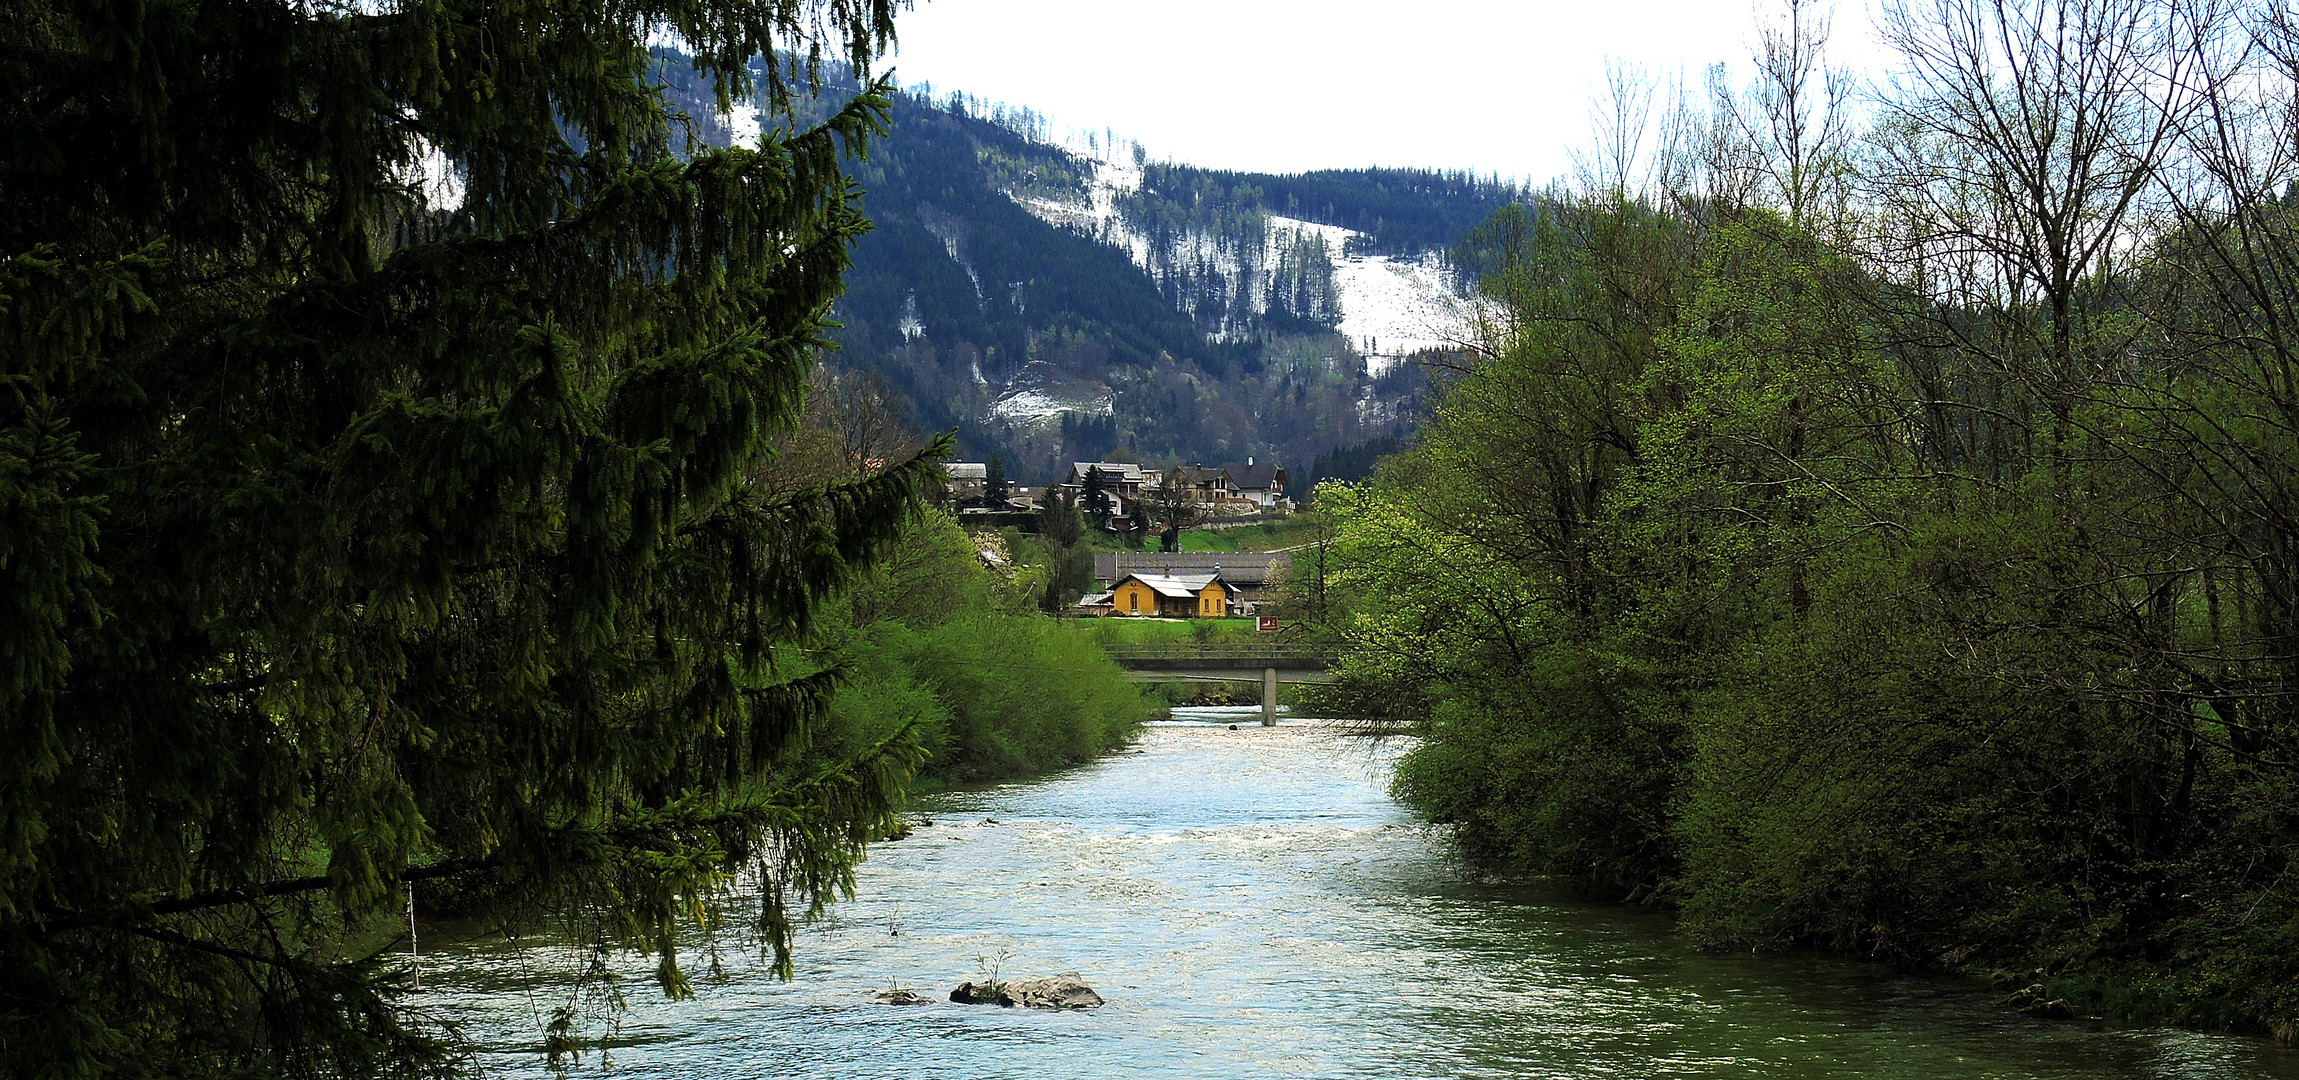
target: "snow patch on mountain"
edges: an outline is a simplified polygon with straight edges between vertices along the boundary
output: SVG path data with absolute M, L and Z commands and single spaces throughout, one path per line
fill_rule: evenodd
M 1035 391 L 1023 391 L 1004 398 L 992 404 L 987 411 L 991 416 L 1012 421 L 1036 421 L 1056 416 L 1066 411 L 1076 411 L 1070 404 Z
M 1007 193 L 1022 209 L 1051 224 L 1127 250 L 1133 262 L 1147 269 L 1151 250 L 1147 236 L 1126 227 L 1115 203 L 1125 193 L 1140 189 L 1142 170 L 1129 161 L 1109 159 L 1083 151 L 1080 147 L 1064 147 L 1076 160 L 1092 168 L 1085 201 Z
M 905 295 L 903 314 L 898 327 L 905 341 L 913 340 L 924 335 L 925 331 L 917 306 L 915 292 L 913 291 Z
M 721 115 L 720 119 L 729 130 L 733 147 L 756 148 L 762 132 L 761 108 L 753 102 L 737 102 L 730 111 Z
M 1475 337 L 1474 308 L 1454 292 L 1450 274 L 1437 254 L 1426 254 L 1417 259 L 1348 253 L 1350 241 L 1363 235 L 1355 230 L 1272 214 L 1260 264 L 1266 274 L 1277 264 L 1273 254 L 1303 235 L 1321 237 L 1334 266 L 1341 318 L 1337 329 L 1367 358 L 1370 371 L 1376 375 L 1418 351 L 1458 348 Z M 1154 273 L 1149 237 L 1128 227 L 1116 207 L 1118 199 L 1141 186 L 1143 171 L 1129 160 L 1106 157 L 1077 146 L 1063 147 L 1092 172 L 1084 201 L 1010 194 L 1020 207 L 1047 222 L 1124 249 L 1137 266 Z M 1175 261 L 1211 266 L 1234 275 L 1240 261 L 1208 235 L 1177 238 Z
M 969 278 L 978 305 L 986 304 L 986 297 L 980 277 L 967 255 L 968 225 L 963 219 L 923 205 L 919 209 L 919 222 L 929 232 L 942 242 L 950 259 L 960 267 Z
M 1439 256 L 1431 252 L 1415 260 L 1382 255 L 1339 255 L 1333 259 L 1342 317 L 1337 328 L 1368 360 L 1369 371 L 1377 376 L 1389 365 L 1420 351 L 1458 348 L 1474 336 L 1471 305 L 1453 291 L 1450 273 Z M 1272 215 L 1270 232 L 1315 231 L 1324 238 L 1328 252 L 1346 252 L 1349 240 L 1362 235 L 1354 230 Z
M 1044 362 L 1034 360 L 1026 363 L 1002 389 L 987 410 L 988 416 L 1028 427 L 1048 427 L 1064 413 L 1108 415 L 1114 412 L 1114 400 L 1109 387 L 1103 382 L 1075 378 Z
M 1109 415 L 1114 411 L 1112 399 L 1106 394 L 1096 399 L 1074 399 L 1050 394 L 1040 390 L 1026 389 L 1012 392 L 991 404 L 987 411 L 991 417 L 1031 426 L 1042 425 L 1068 412 L 1092 415 Z

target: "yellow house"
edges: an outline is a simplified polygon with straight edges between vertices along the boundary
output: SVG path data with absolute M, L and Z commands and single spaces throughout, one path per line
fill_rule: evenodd
M 1228 615 L 1232 590 L 1215 574 L 1170 575 L 1149 573 L 1126 574 L 1111 590 L 1113 614 L 1129 616 L 1219 617 Z

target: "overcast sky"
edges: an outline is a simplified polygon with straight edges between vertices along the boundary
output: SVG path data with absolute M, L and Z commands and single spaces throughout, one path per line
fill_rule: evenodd
M 1165 0 L 1123 4 L 1108 0 L 920 0 L 896 21 L 901 46 L 893 60 L 900 79 L 1038 110 L 1061 127 L 1113 131 L 1143 143 L 1153 157 L 1215 167 L 1278 172 L 1372 165 L 1466 169 L 1543 183 L 1569 169 L 1568 150 L 1587 143 L 1589 103 L 1609 57 L 1637 62 L 1670 77 L 1682 70 L 1697 88 L 1700 71 L 1717 60 L 1747 71 L 1758 11 L 1776 16 L 1777 0 L 1752 7 L 1746 0 L 1386 0 Z M 1884 66 L 1865 0 L 1836 0 L 1830 51 L 1845 66 L 1870 73 Z

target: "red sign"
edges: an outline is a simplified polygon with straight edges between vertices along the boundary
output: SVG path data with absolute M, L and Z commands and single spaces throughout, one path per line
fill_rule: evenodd
M 1258 616 L 1258 631 L 1262 633 L 1273 633 L 1279 630 L 1279 621 L 1277 617 L 1271 616 Z

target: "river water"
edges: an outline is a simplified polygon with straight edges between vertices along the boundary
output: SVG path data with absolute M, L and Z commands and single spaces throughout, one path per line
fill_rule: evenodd
M 855 899 L 799 939 L 796 980 L 775 981 L 753 951 L 720 949 L 721 974 L 703 978 L 707 956 L 682 956 L 699 994 L 688 1002 L 662 1001 L 645 962 L 633 960 L 606 1063 L 620 1076 L 713 1078 L 1432 1077 L 2299 1078 L 2299 1055 L 2254 1038 L 2022 1018 L 1984 988 L 1810 956 L 1723 956 L 1693 950 L 1650 912 L 1580 902 L 1553 889 L 1477 881 L 1385 794 L 1387 751 L 1301 721 L 1260 728 L 1256 710 L 1183 710 L 1189 718 L 1151 727 L 1133 751 L 1039 781 L 937 795 L 918 808 L 933 824 L 871 851 Z M 438 942 L 444 951 L 424 957 L 424 1002 L 483 1048 L 482 1061 L 495 1075 L 543 1075 L 538 1016 L 564 999 L 572 957 L 559 950 L 489 941 Z M 994 966 L 1007 978 L 1076 971 L 1109 1001 L 1099 1010 L 1061 1013 L 948 1004 L 948 990 Z M 938 999 L 929 1006 L 872 1005 L 869 994 L 895 984 Z

